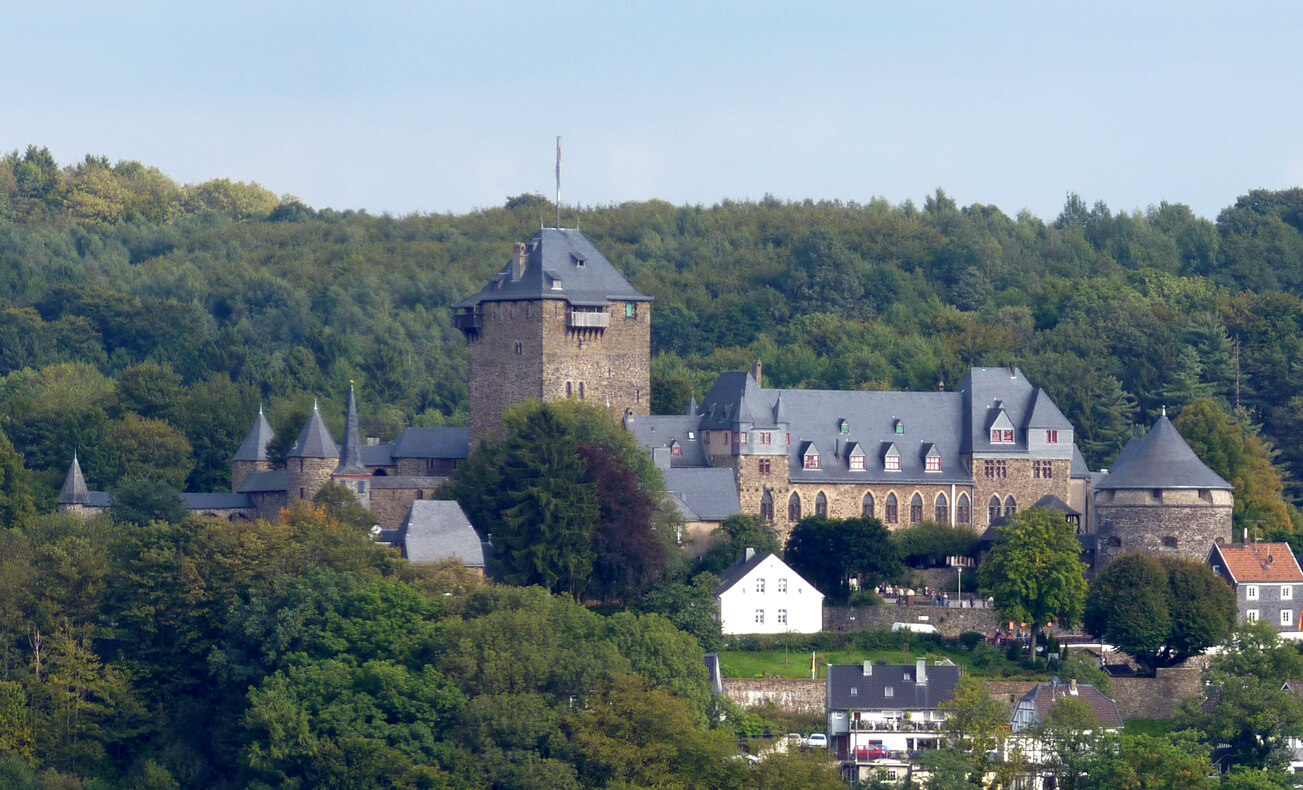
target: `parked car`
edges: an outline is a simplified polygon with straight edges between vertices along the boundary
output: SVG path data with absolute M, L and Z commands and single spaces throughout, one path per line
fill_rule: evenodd
M 827 748 L 828 743 L 826 734 L 822 733 L 814 733 L 807 737 L 805 741 L 805 746 L 808 748 Z

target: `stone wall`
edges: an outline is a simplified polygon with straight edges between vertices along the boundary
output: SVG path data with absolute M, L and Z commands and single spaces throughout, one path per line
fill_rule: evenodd
M 542 314 L 542 397 L 546 402 L 574 396 L 605 407 L 618 419 L 627 411 L 637 417 L 650 414 L 650 331 L 651 311 L 649 303 L 611 302 L 607 309 L 610 324 L 604 329 L 572 329 L 569 325 L 569 304 L 565 302 L 547 302 Z M 635 315 L 627 317 L 627 305 L 633 305 Z
M 256 471 L 269 471 L 271 467 L 270 461 L 233 461 L 232 466 L 231 489 L 232 493 L 238 491 L 240 486 L 248 476 L 250 474 Z
M 887 604 L 882 606 L 857 608 L 843 607 L 824 607 L 824 631 L 861 631 L 889 629 L 897 622 L 935 626 L 943 636 L 956 636 L 966 631 L 975 631 L 992 635 L 998 626 L 994 611 L 989 609 L 946 608 L 931 606 L 902 606 Z
M 1198 666 L 1158 669 L 1156 677 L 1112 678 L 1110 682 L 1112 695 L 1117 701 L 1119 710 L 1124 720 L 1139 718 L 1150 719 L 1159 718 L 1163 719 L 1172 717 L 1185 697 L 1201 694 L 1201 672 Z
M 383 528 L 394 529 L 400 527 L 410 511 L 412 503 L 418 499 L 434 499 L 434 488 L 378 488 L 372 487 L 370 509 L 378 524 Z
M 339 459 L 297 458 L 291 458 L 286 461 L 288 473 L 287 497 L 290 502 L 311 501 L 321 488 L 332 481 L 334 471 L 339 467 Z
M 470 441 L 472 449 L 486 438 L 501 437 L 503 412 L 517 403 L 543 397 L 543 315 L 568 304 L 563 300 L 484 302 L 477 309 L 481 322 L 478 336 L 470 341 L 469 356 Z
M 725 694 L 730 700 L 744 707 L 755 707 L 772 700 L 780 710 L 788 713 L 805 714 L 814 713 L 823 714 L 826 710 L 826 679 L 767 679 L 724 679 Z
M 1230 542 L 1233 504 L 1230 492 L 1222 491 L 1165 490 L 1157 492 L 1146 490 L 1098 491 L 1095 498 L 1095 528 L 1097 535 L 1097 571 L 1105 567 L 1111 560 L 1124 553 L 1138 551 L 1155 556 L 1169 553 L 1204 563 L 1216 539 Z M 1164 540 L 1174 541 L 1175 546 L 1165 545 Z
M 398 458 L 390 476 L 417 477 L 427 477 L 432 476 L 445 477 L 452 474 L 457 464 L 457 459 L 439 458 Z
M 1032 458 L 992 455 L 991 459 L 1005 461 L 1005 477 L 985 477 L 985 457 L 974 457 L 971 462 L 974 481 L 973 524 L 975 528 L 983 531 L 990 526 L 989 507 L 991 496 L 1000 498 L 1002 512 L 1008 497 L 1013 496 L 1018 511 L 1029 509 L 1044 496 L 1053 495 L 1066 502 L 1070 497 L 1070 482 L 1071 460 L 1049 459 L 1052 478 L 1035 478 Z M 1048 459 L 1035 459 L 1043 462 Z

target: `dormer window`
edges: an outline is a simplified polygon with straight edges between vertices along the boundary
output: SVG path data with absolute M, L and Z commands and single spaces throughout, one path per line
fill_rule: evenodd
M 905 428 L 903 420 L 897 419 L 894 424 L 894 433 L 898 435 L 903 435 L 905 432 Z
M 930 472 L 938 472 L 942 471 L 941 464 L 941 460 L 940 456 L 930 456 L 925 459 L 925 471 Z
M 839 432 L 844 435 L 849 434 L 850 430 L 849 423 L 844 418 L 839 421 Z
M 583 256 L 573 252 L 569 253 L 573 263 L 577 267 L 584 267 L 586 264 L 586 260 Z
M 1047 444 L 1058 444 L 1058 430 L 1046 430 L 1046 438 L 1045 440 Z
M 680 445 L 677 441 L 672 441 L 670 445 L 670 451 L 672 456 L 682 456 L 682 449 Z
M 996 444 L 1010 444 L 1014 443 L 1014 431 L 1011 429 L 993 429 L 991 432 L 991 443 Z
M 884 469 L 887 471 L 900 471 L 901 467 L 900 459 L 899 455 L 890 455 L 884 457 Z
M 863 455 L 860 455 L 852 455 L 849 459 L 849 469 L 852 471 L 865 471 L 865 459 Z
M 813 453 L 811 454 L 807 454 L 804 459 L 804 469 L 809 470 L 820 470 L 820 459 L 818 454 Z

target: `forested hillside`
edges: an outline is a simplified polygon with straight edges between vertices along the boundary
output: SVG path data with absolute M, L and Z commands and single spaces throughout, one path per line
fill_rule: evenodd
M 1303 190 L 1249 192 L 1209 221 L 1176 201 L 1128 214 L 1069 195 L 1059 217 L 1010 216 L 992 205 L 958 206 L 939 189 L 922 206 L 765 201 L 682 208 L 656 201 L 563 212 L 563 225 L 578 225 L 641 290 L 653 296 L 654 408 L 679 411 L 721 371 L 745 369 L 757 357 L 774 387 L 952 389 L 970 365 L 1016 363 L 1051 394 L 1079 430 L 1080 445 L 1093 467 L 1107 466 L 1125 440 L 1159 415 L 1206 396 L 1247 429 L 1240 442 L 1268 441 L 1293 499 L 1303 494 L 1303 321 Z M 145 165 L 94 158 L 63 168 L 43 149 L 31 148 L 0 159 L 0 373 L 0 420 L 28 467 L 40 473 L 47 504 L 75 448 L 92 486 L 107 487 L 126 474 L 163 474 L 196 489 L 222 490 L 231 456 L 261 400 L 282 436 L 296 427 L 315 395 L 335 406 L 324 410 L 338 421 L 349 379 L 358 381 L 366 432 L 391 437 L 403 424 L 461 424 L 467 411 L 465 342 L 451 324 L 449 306 L 480 287 L 554 211 L 543 197 L 522 196 L 471 214 L 394 217 L 310 207 L 252 185 L 219 181 L 184 187 Z

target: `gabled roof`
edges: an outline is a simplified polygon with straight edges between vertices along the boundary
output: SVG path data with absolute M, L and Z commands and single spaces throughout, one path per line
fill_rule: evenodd
M 1123 720 L 1114 701 L 1093 685 L 1089 684 L 1079 684 L 1074 687 L 1061 683 L 1039 683 L 1020 699 L 1019 702 L 1030 702 L 1034 707 L 1038 722 L 1048 722 L 1053 705 L 1064 699 L 1078 699 L 1086 703 L 1094 714 L 1097 725 L 1105 729 L 1120 729 L 1123 725 Z
M 285 493 L 288 488 L 288 471 L 278 470 L 253 472 L 248 475 L 238 488 L 236 493 Z
M 959 668 L 955 666 L 925 666 L 926 684 L 917 683 L 917 664 L 913 666 L 887 665 L 871 665 L 871 674 L 865 675 L 862 665 L 829 665 L 827 680 L 827 711 L 879 710 L 935 710 L 939 704 L 953 698 L 955 686 L 959 679 Z M 887 688 L 891 688 L 891 696 L 887 696 Z
M 469 454 L 469 428 L 456 427 L 432 428 L 408 427 L 394 444 L 392 454 L 393 459 L 404 458 L 465 459 Z
M 369 474 L 361 455 L 361 443 L 354 387 L 350 383 L 350 389 L 346 417 L 346 425 L 344 445 L 342 451 L 339 466 L 336 470 L 336 474 L 351 475 L 365 475 Z
M 457 308 L 471 308 L 485 302 L 547 298 L 564 299 L 575 306 L 604 306 L 613 301 L 650 302 L 651 298 L 637 291 L 627 280 L 580 231 L 572 229 L 544 228 L 524 247 L 524 268 L 517 276 L 514 259 L 480 292 L 458 304 Z
M 976 453 L 1027 452 L 1027 428 L 1045 428 L 1061 430 L 1072 430 L 1072 426 L 1044 392 L 1033 386 L 1019 369 L 1008 367 L 974 367 L 969 370 L 959 388 L 966 401 L 964 452 Z M 1006 414 L 1016 431 L 1015 443 L 990 443 L 990 427 L 1001 408 Z
M 709 467 L 709 462 L 707 458 L 700 428 L 701 419 L 700 415 L 632 416 L 625 420 L 625 425 L 639 443 L 645 448 L 669 447 L 674 440 L 679 443 L 681 451 L 679 456 L 670 456 L 670 468 L 691 467 Z
M 1033 429 L 1072 430 L 1073 426 L 1048 395 L 1043 388 L 1037 387 L 1032 397 L 1032 402 L 1029 415 L 1026 421 L 1026 428 Z
M 1055 495 L 1044 495 L 1031 507 L 1058 511 L 1070 516 L 1081 516 L 1082 514 Z
M 87 487 L 75 452 L 74 457 L 66 475 L 65 480 L 57 501 L 58 505 L 91 505 L 90 494 Z
M 314 400 L 313 411 L 295 443 L 287 454 L 287 458 L 339 459 L 339 449 L 319 413 L 318 405 Z
M 363 463 L 368 467 L 390 466 L 394 465 L 393 453 L 396 446 L 391 442 L 370 445 L 365 443 L 361 448 L 361 455 Z
M 1210 562 L 1220 559 L 1220 563 L 1226 570 L 1234 584 L 1255 583 L 1303 583 L 1303 572 L 1288 543 L 1251 543 L 1247 544 L 1214 544 L 1210 556 Z
M 483 543 L 456 501 L 428 500 L 417 500 L 412 503 L 411 509 L 401 528 L 406 557 L 414 564 L 432 564 L 447 559 L 457 559 L 470 568 L 483 568 L 485 564 Z
M 274 432 L 264 415 L 262 406 L 260 404 L 258 414 L 251 428 L 234 456 L 233 461 L 255 462 L 268 461 L 267 447 L 274 437 Z
M 181 497 L 186 508 L 190 510 L 223 510 L 253 508 L 253 501 L 247 493 L 182 493 Z
M 741 512 L 740 501 L 732 469 L 722 468 L 671 468 L 663 471 L 667 491 L 676 496 L 694 517 L 686 520 L 718 522 Z
M 1096 487 L 1101 490 L 1118 489 L 1206 489 L 1232 490 L 1232 486 L 1201 461 L 1164 413 L 1144 438 L 1132 439 L 1123 449 L 1109 473 Z
M 744 557 L 738 560 L 721 574 L 721 582 L 716 591 L 717 596 L 725 592 L 741 580 L 756 567 L 767 558 L 774 555 L 770 553 L 755 552 L 750 558 Z

